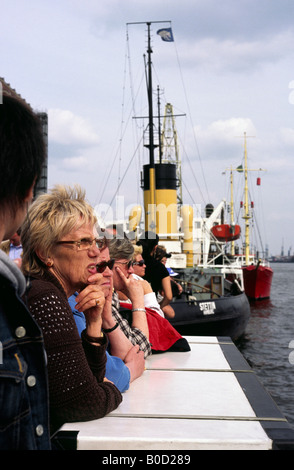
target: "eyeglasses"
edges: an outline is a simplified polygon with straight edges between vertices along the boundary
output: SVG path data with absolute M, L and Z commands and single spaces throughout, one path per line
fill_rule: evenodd
M 142 258 L 142 260 L 134 262 L 133 261 L 133 266 L 138 265 L 136 266 L 141 266 L 141 268 L 144 264 L 145 266 L 145 262 Z
M 129 261 L 124 261 L 126 262 L 119 261 L 115 261 L 115 263 L 120 264 L 126 265 L 127 269 L 129 269 L 133 266 L 134 262 L 131 260 Z
M 74 241 L 59 241 L 55 243 L 58 244 L 73 244 L 77 246 L 77 250 L 79 251 L 84 250 L 88 250 L 93 247 L 94 243 L 95 243 L 97 248 L 100 250 L 106 247 L 107 245 L 107 241 L 105 237 L 103 238 L 99 238 L 89 239 L 85 238 L 80 240 Z
M 112 270 L 114 265 L 115 261 L 114 259 L 110 259 L 109 261 L 103 261 L 97 264 L 96 267 L 98 273 L 103 273 L 107 267 L 111 270 Z

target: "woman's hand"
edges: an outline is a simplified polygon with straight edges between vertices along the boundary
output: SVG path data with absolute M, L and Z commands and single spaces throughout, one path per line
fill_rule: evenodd
M 144 303 L 144 294 L 143 283 L 132 276 L 127 278 L 119 267 L 117 267 L 117 272 L 123 282 L 124 286 L 122 292 L 126 294 L 132 303 L 132 328 L 137 328 L 141 330 L 149 340 L 149 331 L 145 308 Z
M 119 267 L 116 267 L 116 270 L 122 281 L 124 285 L 124 288 L 120 290 L 132 301 L 133 306 L 135 306 L 135 304 L 141 304 L 142 307 L 144 307 L 144 293 L 143 286 L 141 282 L 133 278 L 133 276 L 129 276 L 129 278 L 127 278 Z
M 97 273 L 95 276 L 95 282 L 88 285 L 80 292 L 76 298 L 76 309 L 84 313 L 86 320 L 86 331 L 89 336 L 98 337 L 101 335 L 102 314 L 105 304 L 105 298 L 104 293 L 100 285 L 102 281 L 103 277 L 102 275 Z
M 88 282 L 92 283 L 93 282 L 99 282 L 103 291 L 105 298 L 104 309 L 103 307 L 102 318 L 103 328 L 108 329 L 112 328 L 115 324 L 115 321 L 112 315 L 112 306 L 113 284 L 113 279 L 112 275 L 106 278 L 102 275 L 103 278 L 102 281 L 96 279 L 97 274 L 92 275 L 88 278 Z M 105 285 L 105 278 L 108 281 Z M 98 276 L 102 276 L 99 273 Z

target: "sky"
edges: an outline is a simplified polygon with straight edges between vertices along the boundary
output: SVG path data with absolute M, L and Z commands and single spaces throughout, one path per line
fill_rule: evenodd
M 0 75 L 37 111 L 47 112 L 49 121 L 48 172 L 48 188 L 58 184 L 79 184 L 86 190 L 87 198 L 97 211 L 105 214 L 110 204 L 114 217 L 127 216 L 131 207 L 142 201 L 140 174 L 142 164 L 148 162 L 140 144 L 145 122 L 142 117 L 147 115 L 147 99 L 144 65 L 146 50 L 146 23 L 151 21 L 154 106 L 157 107 L 157 86 L 163 115 L 166 103 L 171 103 L 175 114 L 183 181 L 183 196 L 185 204 L 217 205 L 224 198 L 229 198 L 229 170 L 242 164 L 244 153 L 244 133 L 246 133 L 250 183 L 256 212 L 254 222 L 271 254 L 280 254 L 283 245 L 286 255 L 294 243 L 293 191 L 294 161 L 294 0 L 166 0 L 11 0 L 7 2 L 0 0 L 1 9 L 0 22 Z M 172 26 L 174 43 L 164 42 L 156 33 L 158 29 Z M 237 208 L 243 198 L 239 189 L 243 175 L 233 171 Z M 257 177 L 261 177 L 261 186 L 256 185 Z

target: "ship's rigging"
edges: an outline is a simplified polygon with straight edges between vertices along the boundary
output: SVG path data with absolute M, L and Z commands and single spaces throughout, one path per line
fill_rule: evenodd
M 254 169 L 248 167 L 247 142 L 248 137 L 245 131 L 243 136 L 244 142 L 244 154 L 241 165 L 236 168 L 229 168 L 225 169 L 230 173 L 230 193 L 228 209 L 230 216 L 230 221 L 231 225 L 237 224 L 244 225 L 244 230 L 242 230 L 240 239 L 241 247 L 236 245 L 237 253 L 235 253 L 235 242 L 233 241 L 231 245 L 231 254 L 244 253 L 247 265 L 249 262 L 249 255 L 258 254 L 264 258 L 267 258 L 267 251 L 262 240 L 265 236 L 266 230 L 264 229 L 262 235 L 260 227 L 259 221 L 263 222 L 263 215 L 262 192 L 254 190 L 254 183 L 256 180 L 256 186 L 260 186 L 261 182 L 261 173 L 267 170 L 260 168 Z M 251 177 L 255 173 L 257 179 Z M 258 196 L 258 201 L 255 200 Z
M 191 204 L 199 204 L 201 201 L 205 205 L 209 201 L 208 191 L 195 131 L 190 117 L 192 131 L 195 145 L 195 155 L 197 154 L 201 169 L 201 185 L 200 185 L 194 169 L 194 164 L 190 161 L 188 153 L 185 151 L 185 142 L 180 139 L 175 128 L 175 120 L 177 116 L 186 116 L 186 113 L 174 112 L 173 105 L 165 98 L 165 92 L 158 86 L 154 91 L 152 82 L 150 82 L 149 74 L 152 69 L 153 74 L 159 82 L 157 71 L 154 68 L 151 58 L 152 52 L 151 40 L 147 48 L 148 61 L 145 56 L 145 79 L 147 80 L 148 107 L 150 115 L 146 116 L 146 113 L 139 112 L 138 109 L 144 110 L 143 105 L 140 105 L 140 97 L 142 96 L 142 88 L 144 84 L 144 75 L 134 74 L 129 31 L 130 23 L 126 29 L 126 52 L 125 51 L 124 80 L 123 80 L 122 115 L 121 116 L 120 131 L 116 150 L 114 151 L 114 156 L 105 173 L 103 188 L 101 188 L 98 203 L 105 202 L 105 193 L 109 181 L 114 181 L 114 174 L 117 174 L 116 183 L 114 186 L 113 195 L 108 203 L 110 208 L 114 203 L 118 195 L 122 192 L 123 184 L 129 176 L 131 170 L 139 175 L 142 167 L 142 159 L 141 148 L 142 148 L 142 129 L 144 126 L 144 118 L 152 122 L 151 128 L 149 123 L 148 136 L 151 149 L 153 145 L 153 152 L 156 147 L 156 154 L 153 156 L 150 154 L 151 163 L 156 160 L 160 161 L 160 158 L 167 158 L 168 153 L 171 160 L 177 162 L 177 177 L 179 184 L 178 183 L 177 200 L 180 205 L 183 199 L 183 187 L 189 196 Z M 136 200 L 138 204 L 142 204 L 142 191 L 139 188 L 140 179 L 138 175 L 136 181 L 133 177 L 132 191 L 137 194 L 134 194 L 133 201 Z M 134 152 L 130 153 L 130 145 L 127 151 L 124 148 L 128 128 L 132 127 L 134 147 Z M 193 184 L 187 187 L 182 177 L 182 164 L 184 160 L 190 176 L 194 179 Z M 159 104 L 157 112 L 154 110 L 151 101 L 154 96 L 161 94 L 161 101 L 163 101 L 164 113 L 161 113 Z M 187 96 L 176 50 L 177 61 L 184 90 L 184 95 Z M 205 197 L 202 192 L 201 185 L 204 185 L 208 196 Z M 150 31 L 151 23 L 147 23 L 148 37 L 151 37 Z M 180 158 L 180 147 L 181 146 L 182 163 Z M 131 155 L 126 163 L 126 155 Z M 130 94 L 127 94 L 127 89 L 129 85 Z M 198 195 L 195 196 L 195 191 L 198 191 Z M 187 100 L 187 107 L 189 109 L 189 104 Z

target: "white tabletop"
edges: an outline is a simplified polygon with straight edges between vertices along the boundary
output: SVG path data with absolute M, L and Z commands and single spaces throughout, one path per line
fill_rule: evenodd
M 146 369 L 143 375 L 132 383 L 129 390 L 123 394 L 123 400 L 119 407 L 104 418 L 84 423 L 67 423 L 62 429 L 68 431 L 78 431 L 78 449 L 128 450 L 151 449 L 172 450 L 191 449 L 271 449 L 272 443 L 261 425 L 236 377 L 223 353 L 217 337 L 187 337 L 191 348 L 190 352 L 170 352 L 153 355 L 146 360 Z M 230 347 L 235 348 L 234 344 L 229 341 Z
M 224 356 L 218 344 L 216 343 L 211 343 L 209 349 L 209 355 L 207 344 L 199 343 L 190 343 L 191 352 L 177 352 L 153 355 L 146 360 L 146 369 L 179 370 L 199 370 L 203 371 L 208 370 L 224 370 L 228 371 L 232 369 Z
M 165 451 L 186 450 L 267 450 L 271 449 L 271 441 L 267 436 L 259 422 L 251 421 L 232 421 L 179 419 L 133 418 L 116 418 L 108 416 L 107 417 L 85 423 L 71 423 L 64 428 L 68 431 L 73 430 L 79 431 L 77 450 L 107 450 L 111 451 L 144 450 L 161 450 Z

